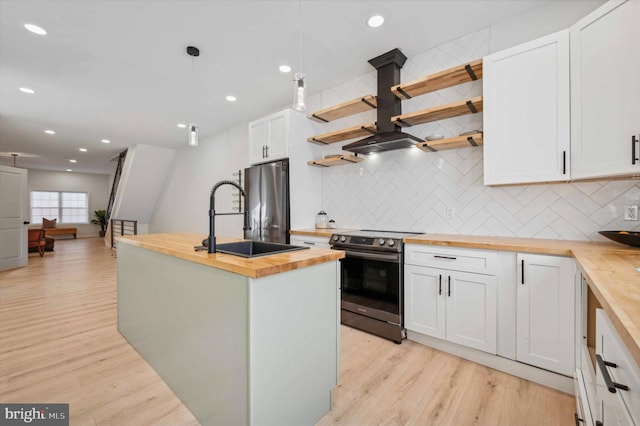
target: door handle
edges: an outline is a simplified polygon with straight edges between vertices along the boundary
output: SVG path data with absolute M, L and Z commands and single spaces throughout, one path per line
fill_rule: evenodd
M 266 152 L 266 158 L 270 157 L 269 156 L 269 152 L 268 149 L 269 151 L 269 146 L 265 146 Z
M 563 151 L 563 171 L 562 173 L 563 175 L 566 174 L 566 151 Z
M 451 277 L 449 274 L 448 279 L 448 296 L 451 297 Z
M 439 295 L 442 295 L 442 276 L 440 273 L 439 278 Z
M 263 146 L 262 149 L 262 158 L 264 159 L 266 157 L 265 150 L 266 146 Z
M 632 165 L 635 165 L 637 161 L 639 161 L 640 159 L 635 155 L 637 155 L 636 150 L 636 143 L 639 142 L 639 141 L 634 134 L 632 137 Z
M 602 375 L 606 386 L 610 393 L 616 393 L 616 389 L 619 389 L 627 391 L 629 390 L 629 387 L 625 385 L 617 383 L 612 380 L 606 367 L 617 368 L 617 364 L 612 362 L 608 362 L 604 360 L 600 354 L 596 354 L 596 359 L 597 363 Z
M 524 276 L 524 260 L 521 260 L 521 284 L 525 285 L 523 284 L 525 283 Z
M 31 223 L 28 221 L 24 221 L 23 223 L 24 225 L 28 225 Z

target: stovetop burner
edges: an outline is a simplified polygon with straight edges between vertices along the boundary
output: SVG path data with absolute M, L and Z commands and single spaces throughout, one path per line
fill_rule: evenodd
M 362 250 L 400 252 L 402 251 L 402 238 L 414 235 L 418 235 L 421 233 L 413 232 L 403 232 L 379 230 L 360 230 L 333 234 L 330 239 L 330 243 L 333 248 L 340 249 L 345 249 L 349 248 Z
M 375 230 L 370 230 L 366 229 L 364 230 L 352 231 L 344 233 L 344 235 L 349 235 L 365 237 L 378 238 L 392 238 L 401 239 L 408 236 L 415 235 L 419 235 L 422 233 L 414 232 L 401 232 L 397 231 Z

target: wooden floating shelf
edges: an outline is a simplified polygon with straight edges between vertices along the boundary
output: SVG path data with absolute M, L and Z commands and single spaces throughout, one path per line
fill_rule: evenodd
M 363 158 L 351 155 L 342 155 L 340 156 L 327 158 L 316 160 L 308 161 L 307 164 L 311 166 L 322 167 L 329 167 L 341 165 L 358 163 L 363 161 Z
M 307 141 L 318 144 L 325 145 L 360 137 L 372 136 L 377 133 L 377 128 L 375 124 L 371 123 L 368 123 L 363 125 L 359 125 L 344 129 L 319 135 L 307 138 Z
M 318 111 L 306 117 L 310 119 L 321 123 L 325 123 L 355 114 L 377 108 L 377 100 L 375 96 L 371 95 L 367 95 L 362 97 L 342 103 L 338 105 Z
M 482 58 L 468 63 L 453 67 L 411 82 L 393 86 L 391 90 L 399 99 L 409 99 L 416 96 L 450 87 L 482 78 Z
M 451 149 L 454 149 L 470 147 L 482 145 L 483 141 L 483 133 L 479 132 L 473 134 L 443 139 L 439 140 L 422 142 L 417 144 L 418 148 L 426 152 L 433 152 Z
M 406 127 L 431 122 L 482 111 L 483 107 L 483 97 L 479 96 L 466 101 L 461 101 L 430 108 L 423 110 L 392 117 L 393 123 L 402 127 Z

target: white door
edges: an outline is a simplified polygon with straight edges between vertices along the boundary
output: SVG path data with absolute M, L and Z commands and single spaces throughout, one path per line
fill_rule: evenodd
M 265 162 L 267 142 L 267 126 L 266 121 L 263 119 L 249 123 L 249 160 L 250 164 Z
M 635 0 L 624 1 L 614 0 L 606 3 L 571 27 L 571 98 L 572 178 L 585 178 L 640 173 L 640 161 L 633 159 L 633 150 L 636 158 L 640 158 L 640 148 L 631 138 L 640 136 L 640 110 L 637 105 L 640 98 L 640 48 L 638 42 L 640 38 L 640 2 Z
M 288 130 L 289 132 L 288 118 L 289 110 L 285 110 L 267 118 L 268 128 L 268 142 L 266 155 L 269 161 L 272 161 L 288 157 Z
M 404 320 L 406 329 L 445 340 L 445 323 L 446 319 L 445 308 L 445 272 L 437 269 L 409 265 L 405 265 L 404 290 Z
M 27 226 L 29 218 L 27 203 L 27 170 L 8 166 L 0 166 L 0 271 L 27 266 L 28 253 L 27 240 Z
M 451 271 L 447 273 L 446 284 L 446 334 L 449 341 L 494 354 L 497 352 L 497 284 L 496 277 L 478 274 Z
M 518 263 L 517 276 L 516 360 L 569 376 L 574 374 L 575 315 L 574 276 L 575 263 L 569 258 L 518 253 L 517 258 Z
M 561 181 L 569 180 L 570 117 L 569 82 L 569 31 L 565 30 L 488 56 L 483 59 L 484 127 L 484 185 Z

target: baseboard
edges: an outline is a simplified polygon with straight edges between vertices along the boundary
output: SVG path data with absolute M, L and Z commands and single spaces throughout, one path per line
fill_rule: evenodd
M 464 359 L 513 375 L 569 394 L 574 395 L 574 379 L 570 377 L 565 376 L 495 355 L 446 341 L 419 333 L 407 330 L 407 339 L 457 356 Z

